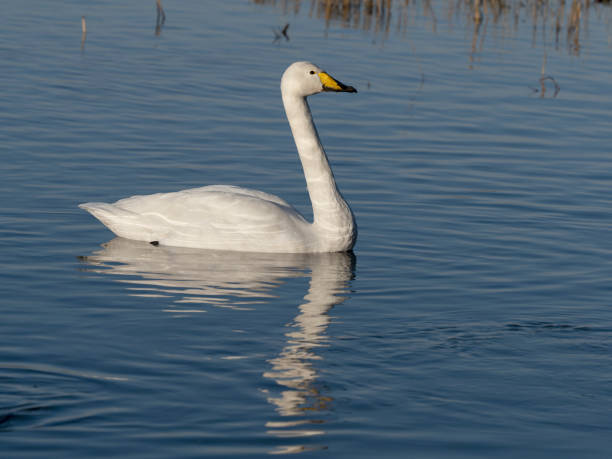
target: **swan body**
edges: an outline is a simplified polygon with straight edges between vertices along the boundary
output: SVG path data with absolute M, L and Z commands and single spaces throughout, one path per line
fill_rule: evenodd
M 344 85 L 313 64 L 306 62 L 296 62 L 287 68 L 281 80 L 282 99 L 304 172 L 314 215 L 313 223 L 309 222 L 294 208 L 281 198 L 264 192 L 233 186 L 215 185 L 173 192 L 126 198 L 113 203 L 86 203 L 79 206 L 89 212 L 120 237 L 171 246 L 240 251 L 290 253 L 340 252 L 351 250 L 356 240 L 357 228 L 352 211 L 338 190 L 328 161 L 312 119 L 306 97 L 323 91 L 356 92 L 354 88 Z

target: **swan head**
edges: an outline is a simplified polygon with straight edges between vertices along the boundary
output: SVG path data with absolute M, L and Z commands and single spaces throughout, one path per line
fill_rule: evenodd
M 325 91 L 340 92 L 349 92 L 356 93 L 357 91 L 354 87 L 345 85 L 332 77 L 322 69 L 312 63 L 303 61 L 304 62 L 296 62 L 290 65 L 285 71 L 281 80 L 281 90 L 283 94 L 299 96 L 304 97 Z

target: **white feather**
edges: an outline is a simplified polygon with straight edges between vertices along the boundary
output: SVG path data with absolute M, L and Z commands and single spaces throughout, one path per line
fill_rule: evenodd
M 173 192 L 126 198 L 113 203 L 86 203 L 79 206 L 92 214 L 117 235 L 125 238 L 150 242 L 157 241 L 160 245 L 242 251 L 298 253 L 335 252 L 351 250 L 356 238 L 356 225 L 350 208 L 339 192 L 311 116 L 306 97 L 323 91 L 322 70 L 310 63 L 300 62 L 291 65 L 285 72 L 281 81 L 281 90 L 286 113 L 302 163 L 313 208 L 314 220 L 311 224 L 295 209 L 279 197 L 263 192 L 232 186 L 216 185 Z M 342 86 L 346 90 L 355 90 Z

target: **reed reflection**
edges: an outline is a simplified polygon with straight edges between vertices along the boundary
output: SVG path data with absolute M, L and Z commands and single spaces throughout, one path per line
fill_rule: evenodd
M 264 391 L 268 401 L 274 408 L 276 416 L 265 424 L 268 434 L 293 442 L 270 453 L 286 453 L 325 448 L 321 445 L 301 444 L 300 439 L 324 434 L 325 419 L 333 400 L 319 380 L 319 372 L 315 363 L 323 358 L 316 351 L 329 345 L 327 329 L 331 321 L 329 310 L 343 302 L 354 274 L 355 256 L 351 253 L 303 254 L 266 254 L 200 250 L 172 247 L 153 246 L 147 243 L 119 238 L 115 238 L 90 256 L 80 258 L 85 264 L 84 271 L 112 275 L 119 282 L 128 284 L 132 295 L 147 297 L 168 297 L 174 304 L 165 310 L 172 313 L 202 313 L 207 305 L 237 309 L 254 308 L 255 304 L 265 302 L 274 296 L 274 289 L 287 278 L 310 277 L 309 287 L 294 319 L 287 325 L 286 340 L 277 356 L 268 361 L 269 366 L 262 370 L 263 377 L 275 382 L 277 389 Z

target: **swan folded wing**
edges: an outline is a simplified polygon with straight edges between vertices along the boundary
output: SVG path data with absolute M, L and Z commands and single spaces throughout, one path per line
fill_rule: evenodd
M 121 208 L 115 204 L 111 204 L 99 202 L 91 202 L 78 205 L 79 207 L 89 212 L 117 235 L 125 238 L 138 240 L 149 241 L 155 240 L 159 233 L 159 229 L 152 226 L 151 222 L 144 219 L 137 213 Z
M 285 201 L 267 193 L 231 186 L 210 186 L 171 193 L 162 193 L 145 196 L 136 196 L 118 201 L 114 204 L 82 205 L 120 237 L 150 241 L 156 240 L 165 245 L 259 251 L 264 250 L 286 250 L 291 244 L 305 247 L 310 243 L 309 234 L 310 224 L 292 207 Z
M 174 206 L 180 203 L 196 206 L 203 205 L 209 206 L 214 203 L 215 199 L 232 201 L 234 198 L 247 197 L 251 197 L 277 204 L 282 207 L 293 209 L 291 205 L 279 197 L 268 193 L 235 186 L 223 185 L 212 185 L 175 192 L 165 193 L 160 193 L 149 195 L 138 195 L 119 200 L 114 204 L 124 209 L 138 213 L 142 213 L 150 211 L 154 212 L 169 206 Z M 220 201 L 219 204 L 226 204 Z M 195 206 L 192 210 L 198 209 Z

